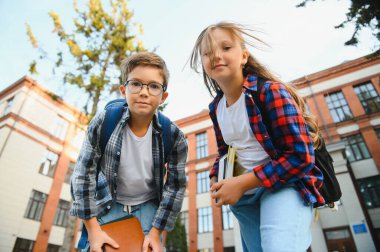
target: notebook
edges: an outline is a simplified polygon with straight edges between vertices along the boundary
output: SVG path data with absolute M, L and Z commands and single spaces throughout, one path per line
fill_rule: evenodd
M 108 244 L 105 244 L 103 251 L 110 252 L 115 251 L 119 251 L 119 252 L 123 251 L 134 252 L 141 252 L 143 244 L 144 238 L 144 234 L 140 223 L 137 218 L 132 216 L 128 216 L 120 219 L 115 220 L 111 222 L 102 224 L 101 227 L 103 231 L 104 231 L 113 239 L 119 244 L 119 248 L 117 250 Z
M 235 148 L 229 146 L 228 151 L 229 152 L 221 157 L 220 156 L 219 162 L 218 177 L 218 181 L 220 181 L 231 177 L 234 176 L 235 153 L 236 152 Z

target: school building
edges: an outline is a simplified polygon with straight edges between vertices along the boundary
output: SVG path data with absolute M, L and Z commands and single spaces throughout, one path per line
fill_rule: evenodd
M 79 110 L 67 104 L 58 97 L 28 77 L 24 77 L 0 92 L 0 215 L 1 222 L 0 229 L 0 251 L 32 251 L 37 252 L 46 251 L 53 252 L 73 250 L 74 231 L 76 223 L 74 218 L 67 218 L 71 199 L 69 181 L 72 169 L 75 162 L 84 137 L 85 123 L 85 117 Z
M 84 115 L 78 110 L 44 88 L 29 77 L 24 77 L 0 92 L 0 217 L 2 221 L 0 228 L 0 251 L 75 251 L 80 221 L 68 217 L 70 197 L 69 179 L 83 140 L 86 127 Z M 380 55 L 368 55 L 298 79 L 293 81 L 306 102 L 310 111 L 317 116 L 322 134 L 334 159 L 335 170 L 343 193 L 337 213 L 326 207 L 314 211 L 314 218 L 311 225 L 313 237 L 312 247 L 308 250 L 315 252 L 334 251 L 379 251 L 380 225 Z M 188 184 L 185 198 L 180 217 L 186 228 L 189 251 L 194 252 L 242 251 L 238 224 L 228 207 L 216 208 L 210 196 L 208 174 L 216 157 L 217 150 L 214 132 L 206 109 L 197 114 L 175 121 L 185 134 L 189 145 L 189 153 L 186 169 Z
M 292 81 L 306 102 L 310 112 L 317 117 L 321 133 L 326 141 L 328 150 L 334 159 L 335 171 L 342 190 L 343 195 L 339 203 L 339 211 L 334 211 L 327 207 L 313 210 L 314 218 L 311 224 L 313 240 L 309 251 L 317 252 L 332 251 L 360 251 L 365 252 L 380 251 L 380 114 L 380 55 L 373 54 L 349 61 L 322 71 L 311 74 Z M 208 175 L 217 154 L 217 148 L 212 123 L 208 115 L 208 109 L 197 114 L 181 119 L 176 122 L 185 134 L 189 145 L 189 151 L 186 169 L 188 183 L 186 195 L 181 212 L 181 219 L 186 228 L 189 252 L 223 252 L 242 251 L 238 224 L 227 206 L 218 209 L 210 196 Z

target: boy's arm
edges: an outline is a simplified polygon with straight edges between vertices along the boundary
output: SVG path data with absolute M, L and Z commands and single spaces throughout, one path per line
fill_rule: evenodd
M 73 201 L 70 213 L 71 215 L 79 217 L 81 219 L 89 219 L 97 216 L 96 199 L 95 195 L 96 191 L 96 175 L 97 165 L 101 156 L 99 144 L 100 127 L 104 118 L 105 113 L 101 113 L 92 120 L 88 126 L 85 139 L 82 146 L 71 180 L 71 193 Z
M 169 156 L 169 159 L 167 167 L 167 177 L 165 185 L 164 184 L 162 199 L 153 222 L 153 227 L 155 227 L 159 230 L 164 230 L 171 231 L 174 227 L 177 216 L 181 209 L 185 190 L 186 188 L 186 181 L 185 168 L 188 148 L 186 140 L 183 133 L 175 126 L 175 130 L 172 134 L 175 136 L 173 148 Z M 173 124 L 171 128 L 174 128 Z

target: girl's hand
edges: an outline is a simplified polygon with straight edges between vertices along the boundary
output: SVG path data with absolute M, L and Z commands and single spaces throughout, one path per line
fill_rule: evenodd
M 161 230 L 160 232 L 156 227 L 152 227 L 152 228 L 148 234 L 148 235 L 145 236 L 143 244 L 143 252 L 147 252 L 152 251 L 148 248 L 151 248 L 153 252 L 163 252 L 163 247 L 160 241 Z
M 213 185 L 214 184 L 217 182 L 217 176 L 213 176 L 210 180 L 210 189 Z
M 240 176 L 236 177 L 232 177 L 213 184 L 210 189 L 212 193 L 211 196 L 214 199 L 218 199 L 216 205 L 216 206 L 220 207 L 223 205 L 228 205 L 226 204 L 232 205 L 238 202 L 238 201 L 242 196 L 244 194 L 245 190 L 240 180 Z
M 218 200 L 216 206 L 220 207 L 220 206 L 229 204 L 231 205 L 236 204 L 238 200 L 242 197 L 245 192 L 250 189 L 262 186 L 262 182 L 255 176 L 253 172 L 249 172 L 238 176 L 229 178 L 213 184 L 210 189 L 211 191 L 211 197 Z

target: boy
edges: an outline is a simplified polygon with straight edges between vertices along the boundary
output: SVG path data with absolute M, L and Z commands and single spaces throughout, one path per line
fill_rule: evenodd
M 173 146 L 168 156 L 167 174 L 165 184 L 163 177 L 166 171 L 164 164 L 162 129 L 158 121 L 157 110 L 158 106 L 164 102 L 168 95 L 166 91 L 169 75 L 165 62 L 158 55 L 149 52 L 135 53 L 122 62 L 122 84 L 119 89 L 127 102 L 121 119 L 114 130 L 102 155 L 99 144 L 100 131 L 105 115 L 105 110 L 92 119 L 88 127 L 86 138 L 84 142 L 72 177 L 71 184 L 73 203 L 71 210 L 71 214 L 82 219 L 88 232 L 88 240 L 85 251 L 102 251 L 102 246 L 106 243 L 116 248 L 118 244 L 102 230 L 100 224 L 131 214 L 139 219 L 145 235 L 143 251 L 147 251 L 149 246 L 155 251 L 164 251 L 159 239 L 163 230 L 169 231 L 173 229 L 176 218 L 181 208 L 186 184 L 185 167 L 187 152 L 187 144 L 183 134 L 176 125 L 170 124 L 170 130 Z M 101 170 L 97 176 L 97 167 L 100 163 Z

